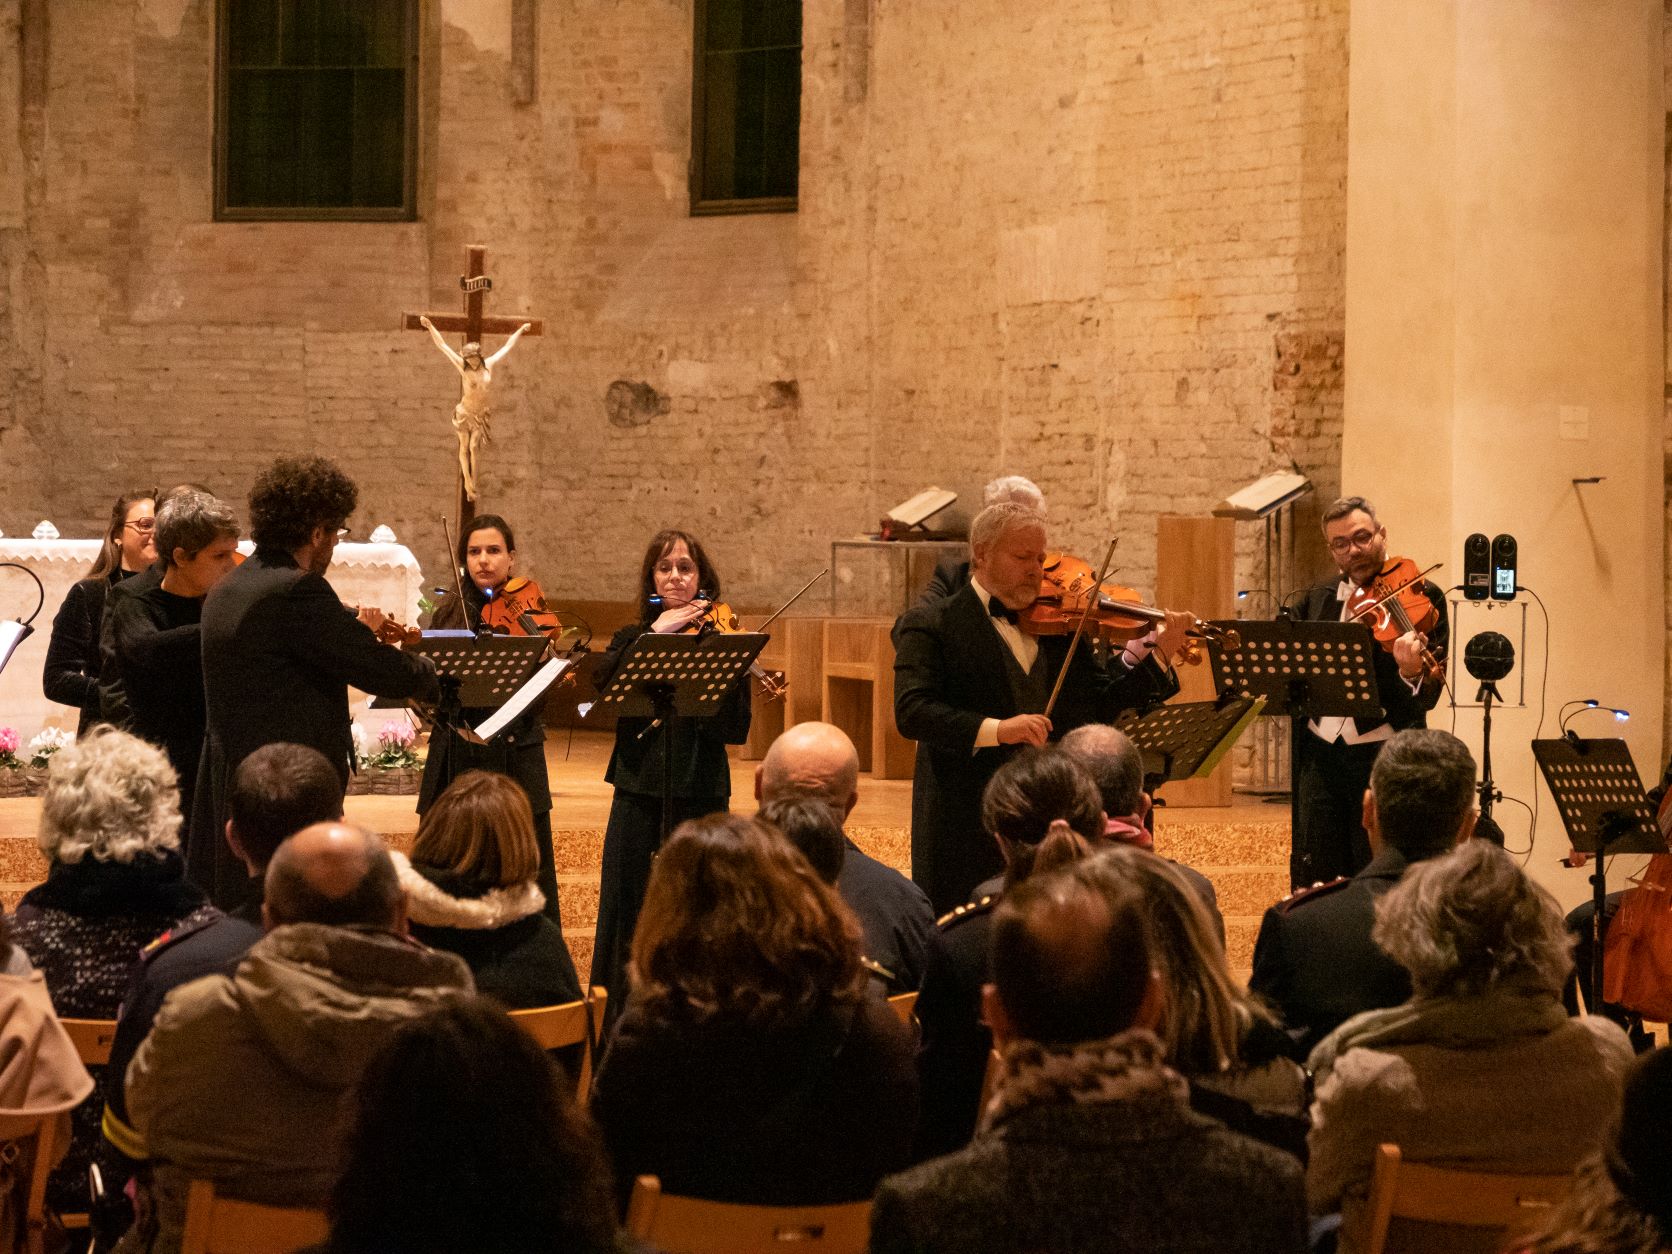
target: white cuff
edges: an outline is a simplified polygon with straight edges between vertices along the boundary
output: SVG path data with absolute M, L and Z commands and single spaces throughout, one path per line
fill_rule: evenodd
M 994 718 L 985 718 L 979 729 L 972 748 L 972 754 L 984 748 L 992 748 L 999 746 L 998 732 L 1000 721 Z

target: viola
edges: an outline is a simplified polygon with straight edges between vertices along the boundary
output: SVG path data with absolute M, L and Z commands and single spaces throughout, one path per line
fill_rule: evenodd
M 1414 560 L 1407 557 L 1390 557 L 1368 584 L 1356 588 L 1347 600 L 1346 619 L 1366 623 L 1381 646 L 1391 654 L 1394 642 L 1407 633 L 1416 632 L 1425 636 L 1439 623 L 1439 612 L 1424 590 L 1424 577 L 1439 564 L 1420 571 Z M 1424 667 L 1423 682 L 1444 678 L 1444 665 L 1426 646 L 1421 654 Z
M 1118 645 L 1144 636 L 1165 622 L 1165 611 L 1144 604 L 1136 590 L 1107 581 L 1098 586 L 1095 569 L 1085 559 L 1058 552 L 1046 553 L 1040 594 L 1032 605 L 1018 613 L 1019 627 L 1028 634 L 1038 636 L 1075 634 L 1084 618 L 1086 635 L 1099 642 Z M 1201 660 L 1201 643 L 1210 639 L 1229 649 L 1241 644 L 1236 632 L 1196 619 L 1177 659 L 1191 665 Z

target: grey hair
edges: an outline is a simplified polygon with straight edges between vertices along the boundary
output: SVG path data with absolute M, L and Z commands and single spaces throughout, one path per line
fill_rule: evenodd
M 1363 511 L 1369 516 L 1373 523 L 1377 521 L 1376 510 L 1372 503 L 1364 497 L 1355 495 L 1337 498 L 1324 511 L 1321 518 L 1321 526 L 1326 527 L 1331 523 L 1356 511 Z
M 986 507 L 976 516 L 971 525 L 969 540 L 972 554 L 978 549 L 987 549 L 1010 531 L 1024 526 L 1045 528 L 1045 519 L 1042 513 L 1016 502 L 1004 501 Z
M 1006 475 L 994 479 L 985 485 L 983 493 L 983 507 L 989 506 L 1003 502 L 1010 502 L 1023 505 L 1044 517 L 1047 511 L 1043 492 L 1032 480 L 1019 475 Z
M 1121 730 L 1110 725 L 1092 723 L 1074 729 L 1060 740 L 1060 748 L 1083 765 L 1096 783 L 1102 798 L 1105 815 L 1110 818 L 1121 818 L 1136 815 L 1142 802 L 1144 765 L 1142 750 Z
M 1533 882 L 1502 849 L 1485 839 L 1469 839 L 1450 853 L 1415 864 L 1377 904 L 1373 940 L 1410 974 L 1416 996 L 1477 995 L 1511 979 L 1558 996 L 1572 967 L 1572 941 L 1557 903 L 1547 891 Z
M 104 725 L 51 756 L 36 843 L 50 861 L 74 865 L 90 855 L 95 861 L 131 863 L 143 855 L 157 856 L 178 850 L 181 821 L 177 776 L 163 751 L 139 738 Z
M 174 567 L 174 550 L 183 548 L 189 560 L 218 539 L 237 538 L 238 526 L 231 507 L 211 494 L 194 489 L 187 489 L 169 497 L 157 511 L 155 537 L 157 551 L 167 567 Z

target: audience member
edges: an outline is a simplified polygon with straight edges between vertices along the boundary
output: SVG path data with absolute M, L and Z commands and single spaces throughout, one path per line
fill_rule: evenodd
M 1620 1098 L 1622 1078 L 1634 1055 L 1623 1029 L 1602 1017 L 1569 1018 L 1560 997 L 1572 964 L 1560 908 L 1502 851 L 1487 841 L 1470 841 L 1450 854 L 1416 865 L 1377 904 L 1373 939 L 1408 972 L 1414 994 L 1406 1004 L 1361 1014 L 1340 1026 L 1315 1049 L 1309 1061 L 1316 1088 L 1307 1194 L 1314 1214 L 1342 1211 L 1341 1249 L 1347 1254 L 1362 1248 L 1363 1207 L 1379 1143 L 1397 1143 L 1406 1162 L 1462 1163 L 1485 1170 L 1535 1174 L 1567 1173 L 1598 1144 Z M 1389 1249 L 1452 1248 L 1431 1232 L 1421 1245 L 1393 1243 Z
M 571 1084 L 527 1035 L 485 998 L 460 998 L 402 1025 L 370 1061 L 354 1092 L 342 1173 L 330 1195 L 331 1236 L 317 1254 L 547 1254 L 607 1254 L 615 1248 L 616 1225 L 608 1164 L 596 1130 L 574 1103 Z
M 1623 1103 L 1604 1145 L 1579 1166 L 1572 1192 L 1539 1224 L 1523 1254 L 1662 1254 L 1672 1246 L 1672 1159 L 1666 1152 L 1668 1130 L 1672 1128 L 1672 1050 L 1662 1048 L 1636 1060 L 1626 1077 Z
M 813 1204 L 868 1199 L 882 1176 L 908 1162 L 917 1109 L 911 1033 L 881 998 L 867 995 L 857 920 L 780 835 L 754 818 L 721 814 L 681 823 L 657 857 L 632 947 L 632 995 L 599 1068 L 592 1103 L 624 1197 L 638 1174 L 657 1175 L 668 1193 L 741 1203 Z
M 545 898 L 537 883 L 539 851 L 531 807 L 523 787 L 506 774 L 477 770 L 464 772 L 437 797 L 421 819 L 411 859 L 393 854 L 409 903 L 409 924 L 412 935 L 432 947 L 456 954 L 470 966 L 478 990 L 512 1009 L 548 1006 L 580 999 L 581 989 L 574 963 L 559 926 L 544 912 Z
M 185 877 L 179 842 L 180 817 L 176 777 L 162 751 L 127 733 L 97 726 L 86 737 L 52 755 L 43 802 L 37 843 L 49 862 L 47 879 L 24 895 L 16 914 L 13 937 L 43 976 L 59 1016 L 100 1019 L 115 1019 L 133 965 L 144 947 L 170 928 L 197 926 L 219 916 Z M 100 1144 L 100 1103 L 95 1096 L 75 1109 L 72 1147 L 50 1180 L 48 1200 L 57 1211 L 85 1213 L 90 1207 L 86 1170 Z
M 870 1249 L 875 1254 L 981 1250 L 1001 1254 L 1041 1251 L 1251 1254 L 1293 1254 L 1305 1248 L 1307 1230 L 1300 1167 L 1292 1157 L 1189 1110 L 1187 1081 L 1166 1065 L 1155 1029 L 1166 1012 L 1164 980 L 1154 971 L 1160 945 L 1150 932 L 1142 899 L 1114 859 L 1092 858 L 1013 887 L 993 915 L 992 978 L 983 1002 L 1001 1057 L 996 1088 L 971 1146 L 883 1182 L 875 1199 Z
M 1395 886 L 1413 863 L 1443 854 L 1471 835 L 1475 822 L 1475 762 L 1463 742 L 1441 730 L 1413 729 L 1394 734 L 1377 758 L 1363 803 L 1363 821 L 1371 843 L 1372 861 L 1355 876 L 1297 892 L 1267 910 L 1255 946 L 1250 987 L 1280 1009 L 1300 1060 L 1329 1032 L 1356 1013 L 1400 1004 L 1411 994 L 1407 973 L 1371 940 L 1376 900 Z
M 473 986 L 461 959 L 428 949 L 405 936 L 406 903 L 393 862 L 376 838 L 346 823 L 321 823 L 306 828 L 280 845 L 267 868 L 263 914 L 268 931 L 230 975 L 209 976 L 176 991 L 166 1002 L 128 1070 L 127 1097 L 131 1127 L 151 1158 L 151 1178 L 138 1218 L 118 1249 L 173 1254 L 180 1246 L 187 1182 L 206 1178 L 229 1197 L 280 1206 L 322 1207 L 341 1164 L 329 1138 L 342 1102 L 393 1028 Z
M 1088 724 L 1071 730 L 1060 742 L 1061 748 L 1079 761 L 1098 785 L 1106 818 L 1105 839 L 1154 852 L 1154 837 L 1148 825 L 1154 801 L 1144 789 L 1143 751 L 1122 730 L 1106 724 Z M 1201 898 L 1222 947 L 1225 939 L 1225 928 L 1215 889 L 1208 877 L 1181 862 L 1166 860 Z
M 893 974 L 898 991 L 916 990 L 921 984 L 929 939 L 934 929 L 934 913 L 924 892 L 905 875 L 865 853 L 843 833 L 844 854 L 836 887 L 862 924 L 866 955 Z M 839 728 L 824 722 L 797 723 L 774 741 L 755 773 L 755 795 L 763 807 L 793 797 L 815 797 L 826 801 L 836 812 L 839 827 L 847 821 L 858 801 L 858 756 L 850 738 Z
M 1306 1073 L 1288 1054 L 1289 1042 L 1274 1013 L 1231 978 L 1224 950 L 1203 902 L 1175 864 L 1128 845 L 1116 845 L 1095 855 L 1141 893 L 1156 943 L 1155 964 L 1164 986 L 1165 1005 L 1158 1030 L 1167 1063 L 1188 1078 L 1193 1107 L 1234 1129 L 1306 1159 Z
M 1055 747 L 1027 748 L 998 768 L 981 801 L 984 826 L 997 842 L 1007 869 L 1003 879 L 982 884 L 975 900 L 943 917 L 930 947 L 928 965 L 916 1009 L 923 1033 L 918 1065 L 923 1100 L 916 1157 L 923 1158 L 951 1152 L 967 1143 L 973 1132 L 992 1039 L 981 1013 L 981 990 L 987 980 L 992 914 L 1003 892 L 1037 872 L 1083 857 L 1101 837 L 1105 821 L 1096 784 L 1080 764 Z
M 341 785 L 332 766 L 318 751 L 301 745 L 278 743 L 261 747 L 242 762 L 234 773 L 225 839 L 250 872 L 252 889 L 244 904 L 232 913 L 170 930 L 145 948 L 132 972 L 121 1009 L 102 1088 L 105 1096 L 104 1137 L 120 1156 L 106 1154 L 106 1195 L 120 1195 L 122 1181 L 132 1174 L 132 1162 L 145 1154 L 128 1122 L 125 1080 L 128 1066 L 172 989 L 210 974 L 230 974 L 261 935 L 262 878 L 275 851 L 284 840 L 307 826 L 343 817 Z M 111 1218 L 125 1228 L 125 1215 Z
M 189 489 L 170 496 L 158 509 L 154 535 L 163 572 L 159 582 L 112 601 L 109 610 L 115 679 L 125 695 L 131 732 L 164 749 L 179 779 L 183 814 L 190 814 L 206 726 L 202 673 L 200 622 L 204 596 L 235 564 L 238 527 L 230 508 L 209 494 Z

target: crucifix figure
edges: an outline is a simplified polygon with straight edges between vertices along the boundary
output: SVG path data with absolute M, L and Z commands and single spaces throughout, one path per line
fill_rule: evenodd
M 542 322 L 484 316 L 484 297 L 493 284 L 484 272 L 486 247 L 472 244 L 468 249 L 468 273 L 459 280 L 465 296 L 464 314 L 403 314 L 403 329 L 424 329 L 461 376 L 462 394 L 451 419 L 457 435 L 461 485 L 460 519 L 461 527 L 477 496 L 477 458 L 481 445 L 488 440 L 493 366 L 503 359 L 523 334 L 541 335 Z M 484 334 L 509 334 L 509 340 L 494 353 L 484 358 L 481 347 Z M 462 350 L 455 351 L 444 338 L 441 331 L 461 331 L 466 338 Z

